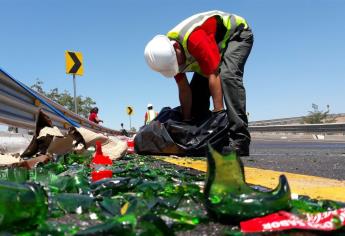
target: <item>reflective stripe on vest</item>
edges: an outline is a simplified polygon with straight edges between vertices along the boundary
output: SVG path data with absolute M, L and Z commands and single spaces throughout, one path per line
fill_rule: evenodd
M 222 56 L 227 43 L 227 42 L 234 33 L 239 25 L 243 24 L 245 30 L 248 26 L 244 18 L 236 15 L 227 13 L 220 11 L 210 11 L 191 16 L 180 23 L 167 33 L 167 37 L 173 40 L 177 41 L 183 46 L 186 58 L 185 64 L 179 66 L 179 71 L 182 72 L 194 71 L 195 72 L 201 73 L 200 67 L 193 57 L 189 52 L 187 46 L 188 38 L 195 28 L 203 24 L 208 18 L 215 16 L 220 16 L 223 23 L 227 30 L 224 37 L 222 41 L 218 43 L 218 47 Z

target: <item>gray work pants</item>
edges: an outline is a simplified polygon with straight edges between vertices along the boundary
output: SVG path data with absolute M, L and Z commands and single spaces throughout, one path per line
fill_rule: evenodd
M 222 88 L 230 126 L 230 137 L 238 146 L 249 145 L 251 137 L 248 128 L 248 121 L 246 111 L 246 94 L 243 82 L 244 67 L 251 50 L 253 43 L 253 35 L 250 29 L 245 29 L 235 33 L 229 41 L 228 45 L 222 59 L 220 67 L 220 75 L 222 83 Z
M 243 78 L 244 66 L 249 55 L 253 44 L 253 35 L 250 29 L 236 31 L 230 39 L 227 47 L 223 55 L 220 66 L 220 75 L 222 83 L 222 88 L 230 126 L 230 139 L 238 146 L 249 146 L 250 142 L 250 135 L 248 129 L 248 121 L 246 113 L 246 94 L 243 82 Z M 197 118 L 205 116 L 209 112 L 210 100 L 210 93 L 208 85 L 208 79 L 197 73 L 194 74 L 190 84 L 192 92 L 192 115 Z

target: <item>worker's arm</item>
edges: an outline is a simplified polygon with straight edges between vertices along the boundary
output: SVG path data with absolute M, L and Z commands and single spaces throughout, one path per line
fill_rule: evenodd
M 95 118 L 96 123 L 97 122 L 98 123 L 102 122 L 103 124 L 103 120 L 99 119 L 97 115 Z
M 192 94 L 190 86 L 185 73 L 180 73 L 174 77 L 178 87 L 179 97 L 180 102 L 183 118 L 185 120 L 191 120 L 192 99 Z
M 210 93 L 212 97 L 214 108 L 213 112 L 217 112 L 222 110 L 224 109 L 223 100 L 223 95 L 220 77 L 218 73 L 213 73 L 208 76 L 209 80 L 209 87 Z
M 148 116 L 147 111 L 145 114 L 144 124 L 145 126 L 148 118 Z
M 207 76 L 209 81 L 209 87 L 210 93 L 212 97 L 214 109 L 215 112 L 223 110 L 223 96 L 221 83 L 221 79 L 218 73 L 218 68 L 220 64 L 221 56 L 219 52 L 218 46 L 215 40 L 215 34 L 217 27 L 217 22 L 215 18 L 210 18 L 199 28 L 192 32 L 189 38 L 188 43 L 188 48 L 191 54 L 197 61 L 203 74 Z

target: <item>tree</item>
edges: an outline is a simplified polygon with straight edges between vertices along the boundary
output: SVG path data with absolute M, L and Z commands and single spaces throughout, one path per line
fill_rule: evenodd
M 303 119 L 303 123 L 312 124 L 331 123 L 335 122 L 335 118 L 332 118 L 328 116 L 330 110 L 329 109 L 329 105 L 327 105 L 327 111 L 323 112 L 318 110 L 318 106 L 315 104 L 312 105 L 312 106 L 314 110 L 313 111 L 309 111 L 309 115 L 304 117 Z
M 31 88 L 38 92 L 42 94 L 45 94 L 42 87 L 43 83 L 40 79 L 39 81 L 39 78 L 36 78 L 36 80 L 35 84 L 31 86 Z
M 69 110 L 74 111 L 74 99 L 71 95 L 67 90 L 64 90 L 61 94 L 58 89 L 58 88 L 51 89 L 49 92 L 45 92 L 43 88 L 43 83 L 41 80 L 37 79 L 36 80 L 35 84 L 31 86 L 31 88 L 40 93 L 46 96 L 50 99 L 59 104 L 63 106 Z M 77 96 L 78 110 L 78 114 L 86 118 L 87 118 L 90 111 L 96 104 L 96 103 L 93 99 L 89 97 Z
M 130 130 L 130 132 L 132 132 L 136 133 L 136 128 L 135 127 L 131 127 Z

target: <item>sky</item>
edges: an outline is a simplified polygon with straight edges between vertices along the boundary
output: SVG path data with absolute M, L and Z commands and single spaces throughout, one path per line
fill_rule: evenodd
M 246 19 L 254 33 L 254 46 L 245 67 L 244 80 L 247 96 L 247 109 L 250 121 L 292 117 L 306 115 L 312 110 L 312 103 L 317 104 L 320 110 L 325 111 L 328 104 L 332 113 L 345 113 L 345 45 L 345 0 L 240 0 L 186 0 L 182 1 L 146 0 L 128 0 L 124 1 L 104 0 L 0 0 L 0 20 L 1 24 L 0 43 L 0 67 L 27 85 L 33 85 L 37 78 L 43 81 L 46 91 L 57 87 L 60 91 L 67 90 L 73 95 L 73 85 L 72 76 L 65 73 L 65 50 L 82 52 L 83 58 L 84 76 L 77 76 L 77 94 L 93 98 L 99 108 L 99 116 L 104 122 L 104 126 L 115 129 L 120 129 L 120 124 L 124 123 L 125 128 L 129 128 L 129 118 L 126 112 L 126 106 L 135 108 L 130 123 L 138 129 L 143 123 L 147 104 L 152 103 L 156 112 L 166 106 L 174 107 L 179 104 L 177 87 L 173 79 L 168 79 L 153 71 L 146 65 L 143 54 L 146 43 L 157 34 L 164 34 L 185 18 L 197 13 L 212 10 L 219 10 L 236 14 Z

